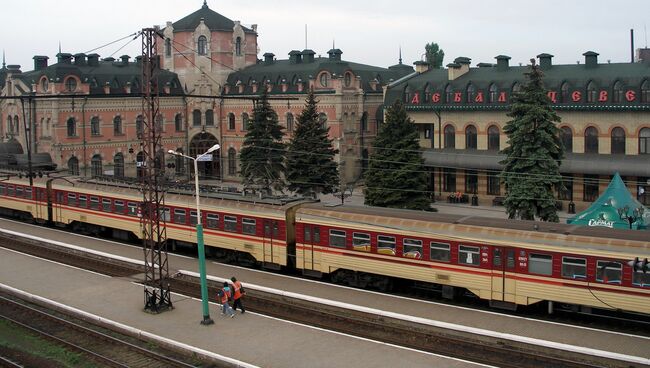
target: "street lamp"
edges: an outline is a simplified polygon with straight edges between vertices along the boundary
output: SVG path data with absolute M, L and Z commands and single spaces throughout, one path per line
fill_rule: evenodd
M 182 157 L 193 160 L 194 165 L 195 181 L 196 210 L 197 214 L 196 235 L 197 233 L 197 245 L 199 257 L 199 263 L 200 281 L 203 319 L 201 322 L 202 325 L 209 325 L 214 323 L 209 314 L 206 271 L 205 262 L 205 253 L 203 235 L 202 219 L 200 210 L 199 191 L 198 161 L 205 156 L 212 153 L 220 148 L 220 144 L 216 144 L 202 154 L 194 158 L 169 149 L 168 153 L 173 155 Z

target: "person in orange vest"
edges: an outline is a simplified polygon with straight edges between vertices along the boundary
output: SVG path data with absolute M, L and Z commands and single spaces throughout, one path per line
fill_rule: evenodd
M 235 312 L 230 305 L 229 302 L 232 298 L 232 294 L 229 286 L 227 282 L 223 282 L 223 288 L 217 292 L 217 298 L 222 306 L 222 315 L 229 315 L 232 319 L 235 315 Z
M 242 303 L 242 298 L 245 294 L 245 292 L 241 284 L 235 277 L 231 277 L 231 280 L 233 284 L 233 309 L 236 311 L 238 307 L 241 309 L 241 314 L 245 313 L 245 309 Z

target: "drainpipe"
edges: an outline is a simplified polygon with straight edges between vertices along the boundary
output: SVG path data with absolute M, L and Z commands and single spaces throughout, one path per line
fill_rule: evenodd
M 87 177 L 87 148 L 86 131 L 86 127 L 85 108 L 87 101 L 87 97 L 84 97 L 84 99 L 82 105 L 82 136 L 83 142 L 82 140 L 83 150 L 84 176 L 85 177 Z
M 438 119 L 438 138 L 439 150 L 442 150 L 442 146 L 441 141 L 442 137 L 441 124 L 441 114 L 440 110 L 433 110 L 436 115 Z M 438 174 L 439 198 L 443 197 L 442 196 L 442 169 L 440 166 L 438 169 Z M 432 140 L 433 142 L 433 138 L 432 136 Z M 435 192 L 435 187 L 434 190 Z

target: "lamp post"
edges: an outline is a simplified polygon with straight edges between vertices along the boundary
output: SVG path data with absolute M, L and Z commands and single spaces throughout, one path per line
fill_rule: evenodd
M 203 318 L 201 322 L 202 325 L 210 325 L 214 323 L 209 314 L 207 283 L 205 261 L 205 253 L 203 235 L 202 219 L 200 209 L 199 190 L 198 161 L 205 156 L 212 153 L 220 148 L 220 144 L 216 144 L 204 153 L 199 155 L 195 158 L 180 153 L 173 150 L 169 150 L 168 153 L 176 156 L 180 156 L 192 160 L 194 164 L 195 182 L 196 207 L 197 215 L 196 233 L 197 235 L 197 245 L 199 257 L 199 264 L 200 280 L 201 294 Z

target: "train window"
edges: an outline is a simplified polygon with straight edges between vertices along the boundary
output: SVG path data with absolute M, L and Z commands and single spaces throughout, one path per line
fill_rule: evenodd
M 501 248 L 493 248 L 493 265 L 494 267 L 498 267 L 500 268 L 502 264 L 502 252 Z
M 638 271 L 634 272 L 633 271 L 632 280 L 633 285 L 639 286 L 647 288 L 650 288 L 650 273 L 646 273 L 641 270 L 636 270 Z
M 22 198 L 24 196 L 23 191 L 23 187 L 17 186 L 16 189 L 16 197 Z
M 131 202 L 127 202 L 127 207 L 128 209 L 127 214 L 131 216 L 137 216 L 138 212 L 137 206 L 138 207 L 137 203 Z
M 313 236 L 314 244 L 319 244 L 320 242 L 320 228 L 316 226 L 313 229 Z
M 377 235 L 377 252 L 381 254 L 396 255 L 396 242 L 395 237 L 389 236 Z
M 530 253 L 528 263 L 528 272 L 530 273 L 542 275 L 552 275 L 552 255 L 538 254 Z
M 85 195 L 79 195 L 78 200 L 78 206 L 84 208 L 88 207 L 87 206 L 87 196 Z
M 208 213 L 207 216 L 207 220 L 206 224 L 208 228 L 210 228 L 217 229 L 219 226 L 219 215 L 217 214 Z
M 274 221 L 273 224 L 273 236 L 275 239 L 279 239 L 279 223 L 276 221 Z
M 183 209 L 175 209 L 174 212 L 174 223 L 181 224 L 185 224 L 186 222 L 186 211 Z
M 463 245 L 459 245 L 459 261 L 458 259 L 459 264 L 463 264 L 477 266 L 480 264 L 480 251 L 479 247 L 469 246 Z
M 0 194 L 4 195 L 5 193 L 6 188 L 5 185 L 0 185 Z
M 59 191 L 57 191 L 56 194 L 56 203 L 62 204 L 64 199 L 64 193 Z M 8 188 L 9 190 L 9 187 Z
M 353 235 L 353 241 L 352 245 L 354 250 L 368 252 L 370 252 L 371 248 L 370 235 L 368 234 L 362 233 L 358 233 L 354 232 Z
M 120 213 L 120 214 L 124 213 L 125 208 L 124 205 L 124 201 L 119 200 L 115 200 L 114 203 L 114 212 L 116 213 Z
M 111 199 L 105 198 L 103 198 L 102 201 L 102 210 L 106 212 L 111 212 Z
M 616 262 L 597 260 L 597 266 L 596 281 L 599 282 L 613 284 L 621 284 L 622 276 L 622 263 Z
M 197 212 L 195 211 L 190 211 L 190 225 L 195 226 L 197 225 Z
M 438 261 L 449 262 L 450 260 L 450 245 L 445 243 L 441 243 L 431 242 L 430 245 L 430 259 Z
M 90 208 L 96 210 L 100 209 L 99 208 L 99 198 L 94 196 L 91 196 L 90 199 Z
M 309 226 L 304 226 L 303 232 L 304 234 L 304 242 L 311 242 L 311 227 Z
M 164 209 L 163 207 L 161 218 L 160 220 L 166 222 L 170 222 L 171 218 L 171 212 L 170 208 L 166 207 Z
M 256 219 L 244 218 L 242 220 L 242 232 L 245 234 L 255 235 L 256 233 Z
M 422 240 L 407 239 L 403 239 L 403 256 L 409 258 L 422 259 Z
M 579 279 L 586 279 L 586 259 L 581 258 L 567 257 L 562 257 L 562 277 L 568 278 Z
M 30 187 L 26 187 L 25 190 L 25 198 L 30 199 L 32 199 L 32 188 Z
M 515 250 L 513 249 L 507 249 L 506 252 L 506 264 L 508 269 L 512 269 L 515 268 Z
M 344 248 L 346 247 L 346 232 L 341 230 L 330 229 L 329 232 L 329 245 L 333 247 Z
M 76 206 L 76 194 L 69 193 L 67 196 L 67 204 L 71 206 Z
M 236 232 L 237 230 L 237 217 L 235 216 L 226 216 L 228 215 L 224 216 L 224 229 L 225 231 Z
M 14 196 L 15 194 L 15 187 L 11 186 L 8 186 L 7 189 L 7 195 L 10 196 Z

